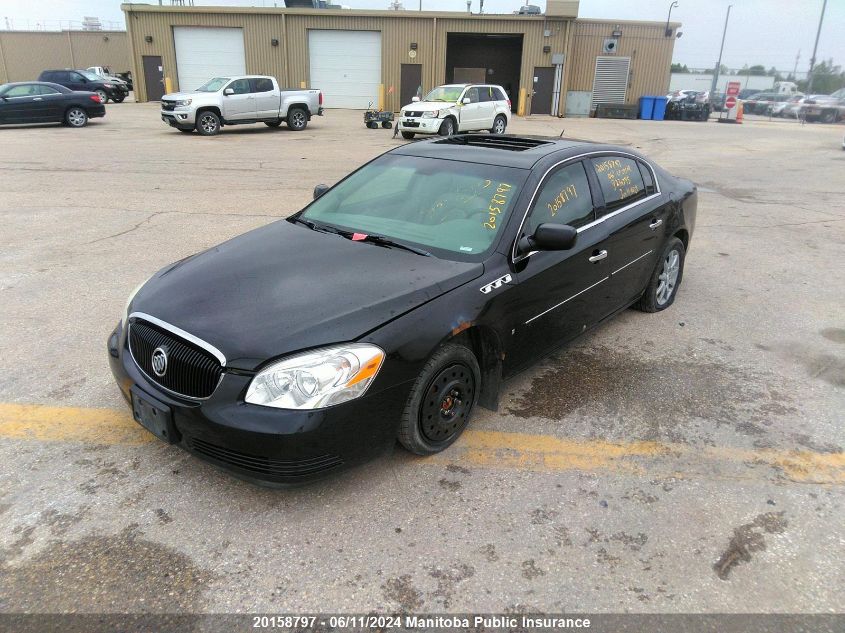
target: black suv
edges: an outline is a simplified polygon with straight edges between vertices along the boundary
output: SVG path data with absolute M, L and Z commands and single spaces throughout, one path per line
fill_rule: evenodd
M 66 70 L 44 70 L 39 77 L 39 81 L 55 83 L 76 91 L 84 91 L 93 92 L 99 95 L 102 103 L 106 103 L 109 99 L 120 104 L 128 94 L 128 87 L 124 84 L 115 83 L 86 70 Z

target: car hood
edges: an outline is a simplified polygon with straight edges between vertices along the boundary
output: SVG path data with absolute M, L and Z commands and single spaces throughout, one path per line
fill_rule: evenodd
M 163 96 L 162 99 L 164 101 L 177 101 L 187 99 L 196 99 L 199 95 L 214 94 L 216 93 L 199 93 L 195 91 L 193 92 L 185 92 L 169 93 Z
M 227 366 L 251 371 L 266 360 L 303 349 L 355 339 L 449 291 L 482 275 L 483 264 L 449 261 L 365 242 L 354 242 L 339 235 L 323 233 L 282 220 L 260 228 L 162 269 L 136 293 L 129 312 L 142 312 L 165 321 L 217 347 L 227 357 Z
M 420 101 L 402 107 L 403 111 L 411 111 L 415 112 L 422 111 L 422 112 L 452 108 L 457 104 L 439 101 L 432 102 Z

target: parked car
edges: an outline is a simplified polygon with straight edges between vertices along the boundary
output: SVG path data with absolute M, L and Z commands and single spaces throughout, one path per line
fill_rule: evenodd
M 722 92 L 716 92 L 711 94 L 710 101 L 712 110 L 718 112 L 722 112 L 725 108 L 726 94 Z
M 759 94 L 761 91 L 758 89 L 754 89 L 744 88 L 746 89 L 741 89 L 737 96 L 737 99 L 745 101 L 753 98 L 753 96 Z
M 710 91 L 676 91 L 677 94 L 671 98 L 667 104 L 665 118 L 668 120 L 707 121 L 711 112 L 710 95 Z
M 134 90 L 133 80 L 131 71 L 125 71 L 127 72 L 118 73 L 117 76 L 125 82 L 130 91 Z
M 250 75 L 246 76 L 213 78 L 194 91 L 165 94 L 161 100 L 161 120 L 183 132 L 190 133 L 195 129 L 202 135 L 210 136 L 218 134 L 225 125 L 245 124 L 262 122 L 271 127 L 278 127 L 284 121 L 291 130 L 299 131 L 305 128 L 313 115 L 322 115 L 323 94 L 317 89 L 280 89 L 276 79 L 269 76 Z
M 117 75 L 112 73 L 108 67 L 94 66 L 87 68 L 87 70 L 106 80 L 125 86 L 128 93 L 132 89 L 128 81 Z
M 106 79 L 86 70 L 44 70 L 39 77 L 39 81 L 59 84 L 71 90 L 93 92 L 98 94 L 103 104 L 107 103 L 109 99 L 120 104 L 128 94 L 128 86 Z
M 61 85 L 45 82 L 18 82 L 3 84 L 0 88 L 0 124 L 15 124 L 60 122 L 72 127 L 84 127 L 90 118 L 105 117 L 105 108 L 98 95 L 92 92 L 74 92 Z
M 752 98 L 745 101 L 743 107 L 745 113 L 764 115 L 771 114 L 775 105 L 779 103 L 785 103 L 790 99 L 791 95 L 786 93 L 766 92 L 756 93 Z
M 795 110 L 799 107 L 805 96 L 801 93 L 790 95 L 787 100 L 775 103 L 771 109 L 772 116 L 779 117 L 794 117 Z
M 496 134 L 503 134 L 509 124 L 511 113 L 511 102 L 501 86 L 484 84 L 449 84 L 436 87 L 420 100 L 414 96 L 411 104 L 402 107 L 398 121 L 398 127 L 404 139 L 412 139 L 418 134 L 438 134 L 442 136 L 448 136 L 457 132 L 478 131 L 489 131 Z
M 804 118 L 809 121 L 819 121 L 825 123 L 833 123 L 845 119 L 845 87 L 827 96 L 816 95 L 811 99 L 806 99 L 803 105 L 801 113 Z
M 317 185 L 312 202 L 301 211 L 163 268 L 134 292 L 107 344 L 112 372 L 138 423 L 159 437 L 243 477 L 274 483 L 293 483 L 365 460 L 400 441 L 412 453 L 429 455 L 446 449 L 463 433 L 477 405 L 496 410 L 501 381 L 631 305 L 650 313 L 669 308 L 677 296 L 695 223 L 698 191 L 691 181 L 677 178 L 628 148 L 567 140 L 460 134 L 397 147 L 359 168 L 332 187 Z

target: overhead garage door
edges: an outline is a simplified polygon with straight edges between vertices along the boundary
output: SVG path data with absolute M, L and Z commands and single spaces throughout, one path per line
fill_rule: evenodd
M 381 33 L 376 31 L 314 30 L 309 30 L 310 87 L 322 90 L 327 108 L 337 108 L 366 109 L 369 103 L 378 104 L 378 88 L 381 81 Z
M 627 87 L 630 63 L 630 57 L 618 57 L 600 56 L 596 59 L 591 109 L 595 109 L 597 104 L 602 103 L 624 104 L 626 100 Z
M 245 61 L 243 31 L 238 28 L 173 27 L 179 87 L 180 91 L 192 91 L 214 77 L 237 75 L 245 75 Z

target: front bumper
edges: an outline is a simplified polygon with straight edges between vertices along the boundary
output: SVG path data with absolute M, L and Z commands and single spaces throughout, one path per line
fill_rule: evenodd
M 278 409 L 245 403 L 243 398 L 253 376 L 227 371 L 212 396 L 204 401 L 187 400 L 164 391 L 145 377 L 132 358 L 119 325 L 109 338 L 108 347 L 111 370 L 125 398 L 131 403 L 131 389 L 171 408 L 176 432 L 173 442 L 198 457 L 247 480 L 268 485 L 286 485 L 306 482 L 371 459 L 394 445 L 398 426 L 412 383 L 401 384 L 327 409 L 308 411 Z
M 162 110 L 160 112 L 162 121 L 167 124 L 173 127 L 186 128 L 192 128 L 195 126 L 196 118 L 195 110 Z
M 419 134 L 437 134 L 444 119 L 439 118 L 399 117 L 397 125 L 400 131 L 412 132 Z

